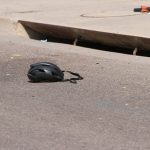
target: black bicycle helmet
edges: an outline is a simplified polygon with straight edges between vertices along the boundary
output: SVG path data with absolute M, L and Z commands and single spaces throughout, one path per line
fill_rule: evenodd
M 64 78 L 64 74 L 57 65 L 53 64 L 54 63 L 44 62 L 41 62 L 37 63 L 30 65 L 30 68 L 27 75 L 30 80 L 30 81 L 35 82 L 53 82 L 62 81 Z

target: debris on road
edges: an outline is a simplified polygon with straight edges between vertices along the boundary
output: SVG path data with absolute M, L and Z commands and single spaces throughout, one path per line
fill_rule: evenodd
M 139 8 L 134 8 L 134 12 L 138 12 L 149 13 L 150 11 L 150 6 L 141 5 L 141 7 Z

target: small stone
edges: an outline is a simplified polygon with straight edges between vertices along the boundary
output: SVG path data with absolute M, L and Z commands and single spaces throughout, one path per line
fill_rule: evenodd
M 104 119 L 100 117 L 97 119 L 101 120 Z
M 22 55 L 18 54 L 13 54 L 14 57 L 20 57 Z
M 126 89 L 125 85 L 124 87 L 121 88 Z

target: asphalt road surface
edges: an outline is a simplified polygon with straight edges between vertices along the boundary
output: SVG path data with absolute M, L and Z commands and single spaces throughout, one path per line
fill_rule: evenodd
M 150 59 L 147 57 L 143 57 L 119 54 L 69 45 L 47 42 L 37 41 L 20 37 L 16 34 L 16 22 L 12 22 L 8 19 L 15 21 L 22 20 L 75 27 L 99 31 L 136 35 L 149 38 L 150 34 L 149 18 L 149 14 L 133 15 L 133 8 L 138 7 L 142 4 L 149 5 L 148 0 L 98 0 L 88 0 L 84 1 L 80 0 L 75 1 L 71 0 L 42 0 L 44 1 L 36 0 L 28 1 L 14 0 L 11 3 L 10 0 L 0 1 L 0 150 L 150 150 L 150 68 Z M 27 72 L 31 64 L 40 61 L 47 61 L 57 64 L 61 69 L 79 73 L 84 79 L 74 84 L 68 82 L 46 83 L 30 83 L 27 77 Z M 121 17 L 110 17 L 117 14 L 122 14 Z M 65 79 L 72 77 L 71 75 L 66 73 Z M 82 14 L 95 17 L 81 17 Z M 131 13 L 131 16 L 125 16 Z
M 123 150 L 127 149 L 132 150 L 149 150 L 150 146 L 150 130 L 149 126 L 150 122 L 150 84 L 150 74 L 149 70 L 150 66 L 150 58 L 112 53 L 55 43 L 43 43 L 39 41 L 27 40 L 14 37 L 8 37 L 2 36 L 0 43 L 0 119 L 0 149 L 5 150 L 42 150 L 40 149 L 49 150 L 95 150 L 99 149 L 108 150 Z M 26 75 L 30 64 L 39 61 L 48 61 L 57 64 L 60 68 L 78 73 L 84 77 L 84 80 L 80 81 L 75 85 L 69 82 L 47 83 L 29 83 Z M 72 76 L 66 73 L 64 78 L 69 78 Z

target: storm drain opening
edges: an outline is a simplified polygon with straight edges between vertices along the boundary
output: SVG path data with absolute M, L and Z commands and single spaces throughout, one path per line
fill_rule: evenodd
M 127 35 L 112 33 L 103 32 L 92 30 L 83 29 L 64 26 L 55 25 L 38 23 L 25 21 L 18 21 L 23 27 L 25 30 L 27 34 L 31 39 L 49 42 L 52 42 L 61 43 L 73 45 L 100 50 L 112 52 L 127 54 L 133 55 L 144 56 L 150 57 L 150 38 L 140 37 L 135 36 Z

